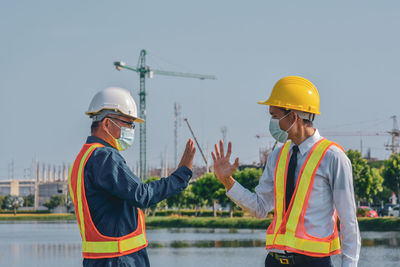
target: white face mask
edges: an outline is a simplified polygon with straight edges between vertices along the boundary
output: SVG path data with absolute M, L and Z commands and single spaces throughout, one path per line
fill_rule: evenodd
M 134 140 L 134 129 L 125 127 L 121 127 L 116 124 L 113 120 L 109 118 L 117 127 L 121 129 L 121 131 L 120 138 L 116 139 L 117 147 L 116 147 L 119 151 L 123 151 L 127 149 L 133 144 Z
M 294 123 L 285 131 L 280 128 L 279 121 L 283 119 L 289 115 L 290 113 L 290 112 L 283 117 L 279 119 L 277 119 L 271 118 L 269 126 L 269 129 L 270 133 L 275 140 L 281 143 L 285 143 L 287 141 L 288 137 L 288 131 L 293 127 Z

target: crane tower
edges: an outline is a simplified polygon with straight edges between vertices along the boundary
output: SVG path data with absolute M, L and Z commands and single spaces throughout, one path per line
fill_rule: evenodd
M 145 122 L 139 124 L 140 151 L 139 177 L 143 180 L 145 180 L 147 175 L 146 152 L 146 97 L 145 82 L 146 76 L 152 79 L 154 74 L 160 75 L 180 77 L 189 78 L 196 78 L 202 80 L 209 79 L 213 80 L 217 78 L 213 75 L 205 75 L 189 73 L 177 72 L 173 72 L 169 71 L 152 69 L 146 65 L 146 56 L 147 52 L 143 48 L 140 52 L 139 60 L 136 68 L 129 66 L 125 63 L 120 61 L 114 62 L 114 65 L 118 71 L 125 69 L 133 71 L 139 74 L 140 79 L 139 106 L 139 117 L 145 120 Z

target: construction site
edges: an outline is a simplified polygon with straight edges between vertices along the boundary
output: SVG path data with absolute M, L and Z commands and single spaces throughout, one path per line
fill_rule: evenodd
M 115 61 L 113 64 L 117 71 L 126 70 L 139 74 L 139 117 L 146 121 L 139 124 L 139 160 L 131 169 L 144 181 L 149 177 L 166 177 L 174 171 L 178 165 L 178 158 L 179 154 L 178 147 L 180 141 L 179 134 L 183 123 L 193 139 L 202 158 L 203 165 L 194 166 L 192 182 L 205 173 L 211 171 L 211 166 L 208 155 L 206 155 L 198 140 L 195 132 L 191 126 L 188 118 L 182 116 L 182 107 L 180 103 L 173 103 L 173 131 L 174 141 L 173 162 L 169 161 L 167 151 L 160 151 L 160 165 L 153 163 L 150 168 L 147 159 L 146 96 L 146 79 L 151 79 L 158 75 L 205 80 L 216 80 L 217 76 L 191 73 L 177 72 L 155 69 L 146 64 L 147 50 L 140 50 L 137 66 L 133 67 L 121 61 Z M 23 168 L 23 177 L 15 175 L 15 165 L 14 161 L 8 164 L 8 176 L 0 179 L 0 195 L 8 195 L 23 196 L 34 195 L 34 209 L 38 209 L 54 195 L 63 195 L 67 200 L 68 196 L 68 171 L 72 163 L 58 165 L 46 163 L 39 163 L 37 159 L 33 159 L 29 168 Z M 387 137 L 390 141 L 384 144 L 384 148 L 392 154 L 400 152 L 400 131 L 397 120 L 397 115 L 390 116 L 393 125 L 392 129 L 373 132 L 363 130 L 357 131 L 332 131 L 320 130 L 322 135 L 328 138 L 347 137 L 360 137 L 360 145 L 358 149 L 367 161 L 378 161 L 371 153 L 371 149 L 362 140 L 371 137 Z M 259 149 L 259 160 L 251 162 L 241 162 L 240 170 L 248 167 L 263 168 L 271 151 L 276 147 L 277 142 L 269 143 Z M 254 138 L 262 140 L 267 139 L 271 140 L 271 135 L 267 133 L 254 134 Z M 228 129 L 225 125 L 220 130 L 222 140 L 226 143 Z

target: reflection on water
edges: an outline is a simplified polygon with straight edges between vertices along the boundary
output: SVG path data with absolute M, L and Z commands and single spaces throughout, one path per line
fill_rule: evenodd
M 400 247 L 400 233 L 398 232 L 368 232 L 368 234 L 362 233 L 362 246 L 364 247 L 377 246 L 396 247 Z
M 171 242 L 166 242 L 164 243 L 156 241 L 149 244 L 149 248 L 160 248 L 164 247 L 181 248 L 195 247 L 200 248 L 223 248 L 230 247 L 234 248 L 245 247 L 264 247 L 265 245 L 264 240 L 210 240 L 188 241 L 175 240 Z
M 205 263 L 209 267 L 216 266 L 241 266 L 245 265 L 262 266 L 266 254 L 265 249 L 265 230 L 235 229 L 197 229 L 193 228 L 171 229 L 148 229 L 147 234 L 149 245 L 148 250 L 152 266 L 195 266 L 204 267 Z M 81 265 L 81 247 L 79 230 L 75 223 L 61 223 L 27 222 L 10 223 L 0 222 L 0 266 L 37 266 L 48 267 L 77 266 Z M 400 258 L 400 232 L 362 232 L 362 247 L 359 266 L 399 266 Z M 336 256 L 333 259 L 335 266 L 340 266 L 340 257 Z

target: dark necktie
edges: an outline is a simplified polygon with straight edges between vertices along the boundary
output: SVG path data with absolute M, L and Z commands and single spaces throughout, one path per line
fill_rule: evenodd
M 295 189 L 295 172 L 297 164 L 297 156 L 298 150 L 299 152 L 298 146 L 294 145 L 292 148 L 292 155 L 291 155 L 288 167 L 287 175 L 286 188 L 286 195 L 285 199 L 286 203 L 286 211 L 288 208 L 291 200 Z

